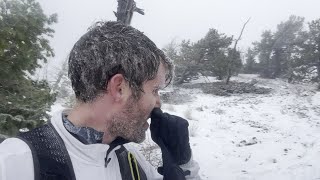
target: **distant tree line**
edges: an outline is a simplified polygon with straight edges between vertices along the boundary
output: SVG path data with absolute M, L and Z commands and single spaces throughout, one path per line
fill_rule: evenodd
M 256 73 L 265 78 L 285 78 L 290 82 L 299 81 L 308 78 L 312 81 L 320 83 L 320 19 L 305 23 L 303 17 L 291 15 L 288 20 L 278 24 L 275 32 L 268 30 L 264 31 L 261 36 L 261 40 L 253 43 L 253 47 L 249 48 L 245 54 L 244 59 L 241 58 L 239 50 L 230 46 L 237 40 L 231 37 L 219 32 L 215 29 L 210 29 L 208 33 L 203 38 L 196 42 L 192 42 L 189 40 L 182 40 L 181 44 L 173 41 L 163 48 L 167 55 L 175 62 L 176 66 L 175 72 L 176 76 L 175 83 L 179 84 L 187 82 L 200 76 L 215 76 L 221 80 L 226 80 L 231 71 L 233 76 L 240 72 L 247 73 Z
M 229 70 L 231 70 L 232 74 L 236 74 L 241 70 L 242 64 L 239 51 L 235 49 L 231 46 L 234 40 L 234 38 L 218 32 L 218 30 L 214 29 L 210 29 L 207 33 L 203 38 L 196 42 L 192 42 L 189 40 L 184 40 L 178 45 L 174 40 L 163 48 L 165 54 L 174 61 L 176 66 L 175 71 L 175 84 L 180 84 L 188 82 L 193 79 L 197 79 L 199 75 L 208 76 L 217 76 L 221 80 L 227 78 Z M 228 63 L 232 61 L 232 64 Z
M 244 72 L 249 73 L 257 73 L 266 78 L 279 78 L 277 77 L 285 78 L 290 82 L 299 81 L 305 78 L 309 78 L 312 81 L 320 83 L 320 19 L 314 20 L 306 24 L 303 17 L 296 16 L 292 15 L 288 20 L 278 24 L 275 32 L 268 30 L 264 31 L 261 36 L 261 40 L 253 43 L 253 48 L 249 48 L 246 53 Z

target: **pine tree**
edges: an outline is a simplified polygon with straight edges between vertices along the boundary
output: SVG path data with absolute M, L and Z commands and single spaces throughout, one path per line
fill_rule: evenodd
M 289 20 L 282 22 L 277 26 L 277 30 L 274 35 L 273 54 L 272 62 L 273 68 L 274 77 L 278 77 L 281 75 L 287 75 L 288 71 L 288 69 L 291 69 L 292 61 L 293 61 L 292 56 L 294 52 L 295 46 L 299 44 L 298 43 L 299 36 L 302 32 L 303 27 L 304 23 L 304 19 L 305 18 L 293 15 L 289 17 Z
M 259 71 L 261 76 L 263 77 L 270 78 L 272 77 L 271 62 L 271 56 L 273 49 L 274 40 L 272 32 L 269 30 L 266 31 L 264 31 L 261 36 L 262 38 L 260 42 L 255 42 L 254 44 L 253 42 L 255 51 L 258 53 L 259 65 Z
M 244 68 L 244 72 L 247 73 L 251 74 L 253 73 L 257 73 L 258 71 L 258 63 L 257 63 L 255 58 L 256 56 L 256 52 L 250 48 L 248 48 L 248 49 L 245 56 L 246 56 L 245 59 L 245 63 L 246 61 Z
M 228 36 L 222 33 L 220 33 L 215 29 L 210 29 L 209 31 L 203 39 L 199 42 L 202 46 L 205 51 L 205 55 L 203 59 L 205 60 L 203 64 L 206 67 L 211 69 L 215 75 L 216 76 L 221 80 L 227 76 L 228 66 L 228 57 L 230 54 L 230 48 L 229 48 L 232 43 L 232 37 L 228 37 Z
M 260 76 L 268 78 L 274 78 L 282 76 L 288 76 L 291 72 L 293 61 L 298 60 L 293 58 L 292 58 L 297 51 L 297 47 L 301 42 L 300 35 L 304 33 L 302 31 L 304 23 L 304 18 L 302 17 L 292 15 L 288 20 L 280 23 L 277 27 L 276 32 L 267 31 L 263 32 L 261 41 L 257 43 L 254 43 L 255 49 L 258 53 L 260 70 Z
M 308 55 L 310 59 L 310 65 L 316 66 L 317 68 L 317 79 L 316 79 L 319 85 L 318 86 L 319 90 L 320 88 L 320 19 L 316 19 L 318 20 L 313 20 L 313 21 L 309 23 L 309 38 L 307 42 L 308 47 L 309 51 Z
M 198 73 L 200 73 L 199 60 L 199 56 L 201 56 L 202 55 L 198 52 L 199 50 L 195 43 L 191 43 L 190 40 L 183 40 L 180 45 L 179 48 L 177 55 L 174 60 L 176 66 L 175 69 L 175 84 L 180 84 L 188 82 L 193 79 L 195 79 L 198 77 Z
M 48 58 L 54 56 L 52 48 L 50 47 L 48 38 L 53 36 L 54 30 L 49 27 L 52 24 L 57 22 L 57 14 L 49 16 L 45 15 L 39 3 L 34 0 L 0 0 L 0 133 L 12 136 L 16 134 L 21 128 L 26 128 L 31 129 L 41 124 L 50 117 L 46 113 L 50 108 L 55 99 L 55 95 L 51 93 L 48 83 L 44 80 L 38 81 L 32 80 L 30 77 L 34 74 L 36 69 L 41 67 L 41 63 L 46 63 Z

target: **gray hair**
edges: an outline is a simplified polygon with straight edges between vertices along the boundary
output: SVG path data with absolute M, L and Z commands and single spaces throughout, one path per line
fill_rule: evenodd
M 132 90 L 134 98 L 139 98 L 141 95 L 143 83 L 156 77 L 160 63 L 161 62 L 164 66 L 166 70 L 166 85 L 171 83 L 173 76 L 173 65 L 171 60 L 146 36 L 141 32 L 131 27 L 118 22 L 110 22 L 98 22 L 85 34 L 77 41 L 70 53 L 68 62 L 69 66 L 68 74 L 77 99 L 83 102 L 91 102 L 101 94 L 107 92 L 106 88 L 110 79 L 116 74 L 122 74 Z

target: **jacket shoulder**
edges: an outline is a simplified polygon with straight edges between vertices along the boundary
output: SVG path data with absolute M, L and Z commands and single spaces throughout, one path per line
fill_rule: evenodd
M 29 180 L 33 180 L 34 176 L 34 171 L 32 155 L 31 151 L 28 145 L 23 141 L 17 138 L 10 138 L 3 141 L 0 145 L 0 180 L 22 179 Z
M 9 138 L 5 140 L 0 144 L 0 157 L 3 158 L 13 156 L 23 156 L 27 154 L 30 154 L 31 156 L 31 151 L 29 147 L 25 142 L 18 138 Z

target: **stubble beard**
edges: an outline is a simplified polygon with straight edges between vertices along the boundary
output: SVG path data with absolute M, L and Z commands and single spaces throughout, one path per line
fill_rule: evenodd
M 108 129 L 108 130 L 112 136 L 117 137 L 121 137 L 131 142 L 140 143 L 144 141 L 146 137 L 146 132 L 143 128 L 143 125 L 145 122 L 143 115 L 145 112 L 141 109 L 139 107 L 136 101 L 129 101 L 125 108 L 122 112 L 115 114 L 112 119 L 111 123 Z

